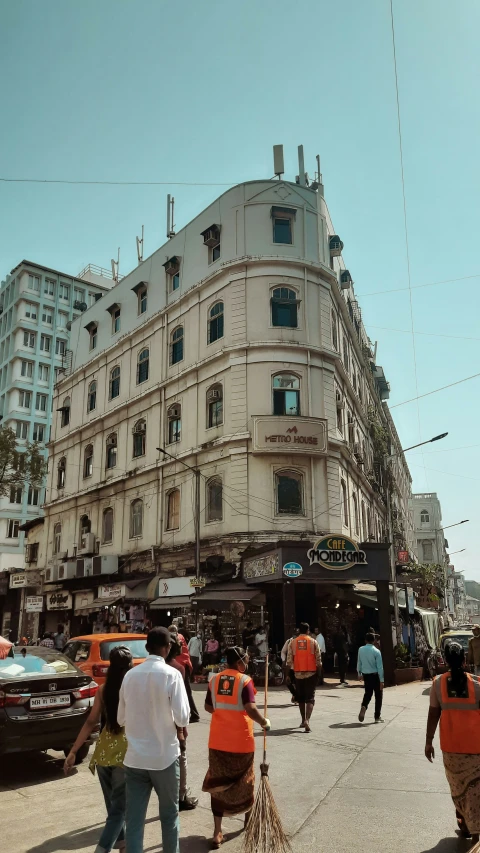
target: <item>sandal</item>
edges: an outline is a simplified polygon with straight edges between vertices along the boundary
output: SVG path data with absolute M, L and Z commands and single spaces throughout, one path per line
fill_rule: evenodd
M 224 839 L 223 834 L 219 834 L 221 835 L 220 840 L 215 840 L 215 836 L 212 840 L 211 847 L 211 849 L 219 849 L 223 843 Z

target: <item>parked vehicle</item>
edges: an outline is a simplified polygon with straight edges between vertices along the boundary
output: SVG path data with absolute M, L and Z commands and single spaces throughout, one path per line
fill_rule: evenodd
M 143 662 L 147 656 L 146 647 L 146 636 L 142 634 L 115 634 L 96 634 L 76 637 L 69 640 L 64 650 L 64 654 L 84 672 L 101 685 L 105 682 L 109 666 L 109 656 L 112 649 L 117 646 L 127 646 L 130 650 L 134 659 L 132 664 L 137 665 Z
M 0 661 L 0 759 L 10 753 L 52 749 L 64 751 L 67 755 L 90 711 L 98 685 L 77 667 L 62 653 L 43 647 L 28 647 L 20 651 L 16 649 L 13 656 Z M 88 754 L 89 742 L 78 751 L 76 763 L 80 763 Z
M 440 637 L 440 648 L 443 653 L 447 642 L 458 642 L 464 649 L 467 653 L 469 640 L 474 636 L 471 628 L 453 628 L 443 632 Z

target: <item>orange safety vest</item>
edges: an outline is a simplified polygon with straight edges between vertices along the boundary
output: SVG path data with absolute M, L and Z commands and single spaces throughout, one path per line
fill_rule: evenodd
M 312 637 L 305 635 L 301 635 L 291 640 L 294 666 L 294 672 L 317 672 L 317 661 L 315 653 L 315 642 Z
M 440 744 L 442 751 L 451 753 L 470 754 L 480 754 L 480 683 L 467 672 L 468 697 L 462 698 L 448 695 L 448 681 L 450 674 L 446 673 L 435 678 L 434 687 L 442 711 L 440 719 Z
M 210 681 L 210 689 L 214 711 L 211 721 L 209 741 L 209 748 L 231 753 L 247 753 L 256 751 L 253 732 L 253 722 L 246 713 L 242 700 L 242 691 L 244 686 L 251 682 L 251 677 L 233 669 L 228 669 L 213 675 Z

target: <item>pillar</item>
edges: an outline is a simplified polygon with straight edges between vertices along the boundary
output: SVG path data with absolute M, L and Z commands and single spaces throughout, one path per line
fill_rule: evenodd
M 283 606 L 284 628 L 284 641 L 293 636 L 296 626 L 295 593 L 295 588 L 293 582 L 284 581 L 282 590 L 283 594 Z
M 381 647 L 383 661 L 386 686 L 395 686 L 395 661 L 393 643 L 390 607 L 390 587 L 388 581 L 376 581 Z

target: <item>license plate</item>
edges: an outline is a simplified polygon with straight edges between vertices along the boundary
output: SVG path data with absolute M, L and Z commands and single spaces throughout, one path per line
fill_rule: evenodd
M 30 709 L 41 709 L 65 706 L 69 706 L 71 703 L 70 695 L 66 694 L 61 695 L 52 695 L 33 697 L 30 700 Z

